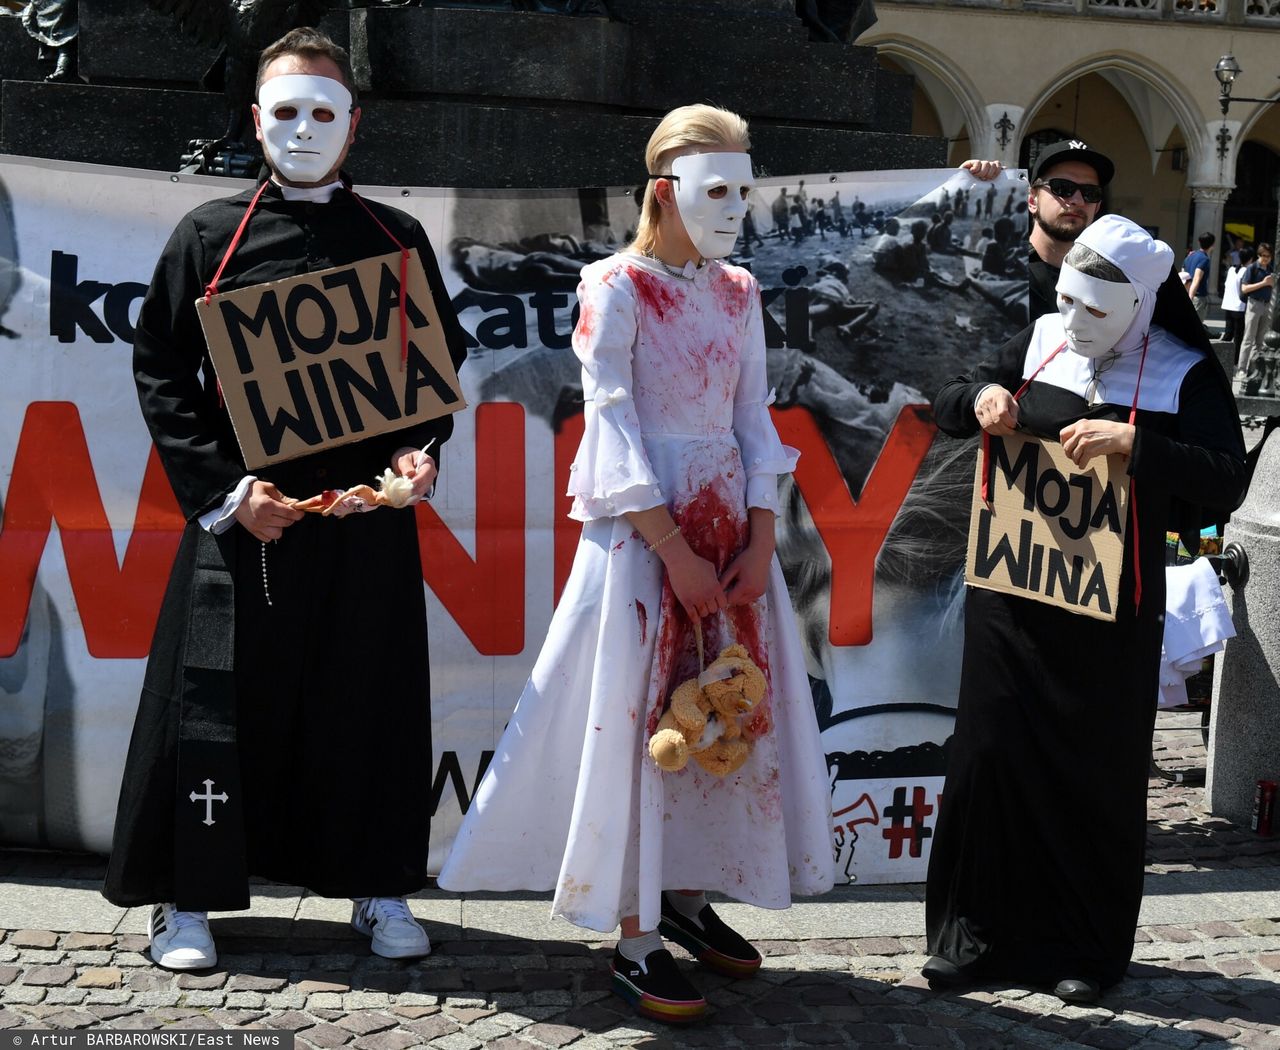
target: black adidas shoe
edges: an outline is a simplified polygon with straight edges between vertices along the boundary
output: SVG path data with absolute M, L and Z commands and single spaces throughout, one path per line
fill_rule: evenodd
M 696 922 L 686 918 L 670 905 L 664 893 L 662 901 L 659 931 L 662 936 L 677 943 L 710 969 L 725 976 L 736 979 L 745 979 L 754 975 L 761 965 L 762 959 L 759 951 L 720 919 L 708 904 L 700 911 Z
M 613 990 L 632 1005 L 638 1014 L 657 1021 L 672 1024 L 687 1024 L 701 1019 L 707 1012 L 707 1002 L 680 972 L 671 954 L 665 948 L 648 953 L 643 966 L 626 958 L 616 951 L 612 960 Z

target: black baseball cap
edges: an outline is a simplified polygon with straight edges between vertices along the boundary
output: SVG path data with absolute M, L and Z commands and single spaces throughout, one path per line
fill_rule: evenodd
M 1040 153 L 1030 176 L 1033 182 L 1041 178 L 1045 170 L 1057 164 L 1068 161 L 1079 161 L 1093 168 L 1096 172 L 1100 186 L 1107 186 L 1114 176 L 1114 164 L 1108 157 L 1091 148 L 1081 140 L 1073 139 L 1055 143 L 1043 149 Z

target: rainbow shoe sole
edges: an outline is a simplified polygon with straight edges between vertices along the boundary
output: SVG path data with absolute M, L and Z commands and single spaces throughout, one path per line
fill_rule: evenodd
M 752 977 L 760 968 L 762 959 L 758 952 L 727 927 L 713 913 L 705 931 L 698 931 L 685 922 L 680 921 L 680 917 L 664 908 L 659 927 L 659 933 L 665 938 L 678 944 L 700 962 L 714 972 L 733 979 L 746 979 Z M 726 932 L 750 950 L 753 955 L 740 957 L 730 954 L 712 944 L 709 938 L 722 931 Z M 703 911 L 705 916 L 709 908 Z
M 705 999 L 700 996 L 696 999 L 673 999 L 663 997 L 641 987 L 620 969 L 616 960 L 611 965 L 613 991 L 631 1005 L 638 1014 L 656 1021 L 669 1024 L 689 1024 L 699 1021 L 706 1015 L 708 1007 Z

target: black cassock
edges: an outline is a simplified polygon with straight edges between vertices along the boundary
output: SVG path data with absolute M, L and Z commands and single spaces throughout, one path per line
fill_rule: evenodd
M 1182 379 L 1176 412 L 1137 411 L 1135 444 L 1129 465 L 1138 507 L 1142 600 L 1135 615 L 1131 516 L 1115 622 L 1097 620 L 1016 596 L 970 587 L 966 598 L 964 654 L 958 707 L 944 791 L 928 871 L 926 915 L 929 951 L 982 976 L 1051 984 L 1065 978 L 1091 978 L 1106 987 L 1121 979 L 1128 965 L 1143 890 L 1147 784 L 1163 631 L 1166 528 L 1198 532 L 1203 511 L 1211 519 L 1237 506 L 1244 484 L 1244 449 L 1228 382 L 1215 358 L 1205 356 Z M 1012 392 L 1021 387 L 1033 325 L 972 371 L 943 385 L 933 406 L 940 429 L 957 437 L 977 434 L 974 400 L 985 385 L 996 382 Z M 1128 421 L 1129 403 L 1090 406 L 1078 393 L 1034 380 L 1018 405 L 1021 428 L 1055 442 L 1062 428 L 1083 417 Z
M 326 896 L 393 896 L 415 892 L 426 882 L 431 752 L 428 659 L 423 582 L 414 513 L 386 508 L 336 519 L 307 514 L 266 547 L 237 523 L 217 537 L 200 526 L 198 517 L 219 507 L 247 472 L 227 414 L 221 407 L 195 305 L 227 249 L 253 195 L 250 191 L 203 205 L 183 218 L 164 249 L 138 319 L 133 361 L 142 410 L 187 523 L 162 606 L 125 768 L 104 895 L 121 907 L 173 900 L 184 911 L 248 908 L 248 875 L 299 885 Z M 394 252 L 397 247 L 345 186 L 328 203 L 288 202 L 274 185 L 267 187 L 218 286 L 228 291 Z M 434 437 L 434 457 L 453 429 L 448 417 L 252 472 L 297 499 L 374 480 L 400 446 L 421 447 Z M 455 367 L 465 357 L 465 341 L 424 230 L 409 215 L 373 202 L 365 202 L 396 240 L 419 251 Z

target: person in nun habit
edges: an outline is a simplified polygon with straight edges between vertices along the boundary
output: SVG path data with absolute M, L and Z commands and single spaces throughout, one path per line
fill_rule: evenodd
M 104 895 L 119 906 L 151 905 L 149 929 L 151 959 L 168 969 L 201 969 L 217 963 L 206 912 L 249 908 L 249 876 L 305 887 L 319 895 L 354 899 L 353 924 L 383 957 L 427 955 L 429 940 L 403 900 L 425 884 L 429 821 L 430 710 L 424 588 L 413 510 L 389 509 L 337 518 L 299 512 L 290 502 L 368 482 L 388 469 L 412 483 L 412 502 L 429 495 L 438 472 L 434 457 L 453 429 L 450 416 L 248 472 L 219 393 L 194 304 L 211 284 L 230 291 L 413 248 L 421 259 L 455 368 L 465 356 L 465 343 L 425 232 L 410 215 L 360 198 L 341 169 L 360 117 L 347 53 L 314 29 L 297 29 L 262 52 L 254 114 L 270 174 L 256 189 L 208 202 L 182 218 L 161 256 L 137 322 L 134 365 L 142 412 L 187 522 L 160 613 L 123 777 Z
M 1110 453 L 1127 457 L 1131 505 L 1114 623 L 1016 596 L 970 587 L 966 598 L 964 655 L 958 707 L 945 786 L 929 864 L 926 901 L 929 959 L 922 971 L 935 987 L 1001 980 L 1045 985 L 1066 1002 L 1090 1002 L 1122 978 L 1129 963 L 1143 886 L 1148 763 L 1157 697 L 1165 592 L 1165 529 L 1179 530 L 1194 550 L 1202 523 L 1221 522 L 1243 497 L 1246 453 L 1228 381 L 1184 292 L 1166 285 L 1174 252 L 1128 219 L 1108 214 L 1085 228 L 1066 257 L 1057 285 L 1059 313 L 1042 316 L 971 371 L 944 384 L 933 404 L 939 428 L 953 436 L 1022 432 L 1060 443 L 1078 468 Z

